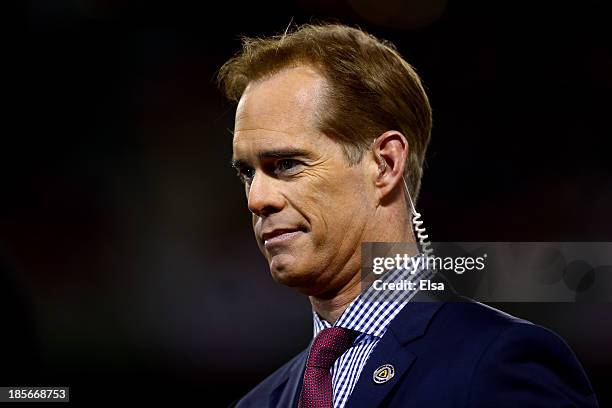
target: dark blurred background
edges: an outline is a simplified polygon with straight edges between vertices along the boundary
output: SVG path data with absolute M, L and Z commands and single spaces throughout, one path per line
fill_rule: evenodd
M 14 103 L 26 109 L 14 132 L 5 127 L 1 162 L 3 179 L 0 215 L 0 284 L 3 352 L 2 385 L 70 385 L 73 402 L 163 400 L 195 401 L 210 406 L 227 406 L 308 344 L 312 332 L 309 302 L 303 296 L 273 283 L 253 238 L 242 188 L 229 165 L 234 107 L 224 100 L 214 84 L 215 71 L 239 49 L 239 36 L 280 33 L 292 22 L 335 21 L 357 26 L 393 42 L 424 79 L 434 111 L 434 126 L 419 206 L 434 241 L 612 241 L 611 109 L 612 63 L 609 1 L 479 3 L 437 0 L 305 0 L 268 3 L 89 0 L 36 0 L 27 4 L 28 36 L 15 47 L 22 62 Z M 557 331 L 571 345 L 590 376 L 602 406 L 612 406 L 608 384 L 612 362 L 612 304 L 513 303 L 496 306 Z

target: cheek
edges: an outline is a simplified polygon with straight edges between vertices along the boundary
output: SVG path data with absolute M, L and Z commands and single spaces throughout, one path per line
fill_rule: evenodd
M 356 187 L 361 185 L 360 181 L 350 177 L 340 177 L 330 180 L 322 180 L 312 185 L 309 189 L 312 193 L 305 196 L 300 209 L 308 217 L 313 229 L 315 244 L 332 241 L 339 241 L 351 235 L 351 231 L 359 230 L 362 222 L 362 213 L 365 208 L 362 195 L 357 191 Z

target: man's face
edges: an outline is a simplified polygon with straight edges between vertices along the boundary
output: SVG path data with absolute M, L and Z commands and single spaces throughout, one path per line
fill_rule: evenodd
M 349 166 L 340 144 L 318 131 L 316 125 L 316 116 L 325 94 L 326 80 L 313 69 L 305 65 L 280 72 L 263 81 L 249 84 L 237 107 L 233 144 L 234 163 L 245 183 L 249 209 L 253 214 L 253 228 L 258 245 L 268 262 L 273 277 L 276 281 L 296 288 L 309 295 L 322 295 L 330 293 L 346 284 L 359 269 L 360 245 L 373 206 L 365 163 Z

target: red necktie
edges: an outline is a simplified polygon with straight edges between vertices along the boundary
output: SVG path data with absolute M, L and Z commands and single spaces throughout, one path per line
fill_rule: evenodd
M 332 378 L 330 370 L 336 360 L 352 345 L 353 341 L 358 333 L 352 330 L 339 327 L 331 327 L 323 330 L 317 335 L 312 344 L 306 364 L 302 389 L 299 401 L 298 408 L 333 408 Z

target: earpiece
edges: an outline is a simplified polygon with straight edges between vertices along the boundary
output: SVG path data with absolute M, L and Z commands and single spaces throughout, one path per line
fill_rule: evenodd
M 402 175 L 402 180 L 405 190 L 406 196 L 410 205 L 410 209 L 412 213 L 412 221 L 416 235 L 420 245 L 421 251 L 425 256 L 433 256 L 433 248 L 431 247 L 431 243 L 428 239 L 428 235 L 421 219 L 421 214 L 417 211 L 413 201 L 404 175 Z M 386 169 L 387 165 L 386 161 L 378 154 L 374 153 L 377 163 L 378 161 L 379 170 L 378 177 L 381 177 Z
M 421 248 L 421 252 L 428 257 L 433 256 L 433 248 L 431 247 L 431 243 L 428 239 L 428 234 L 426 234 L 426 228 L 422 226 L 423 222 L 421 219 L 421 214 L 417 211 L 414 203 L 411 197 L 410 191 L 403 175 L 402 174 L 402 179 L 405 189 L 406 194 L 408 198 L 411 210 L 413 216 L 412 220 L 417 237 Z

